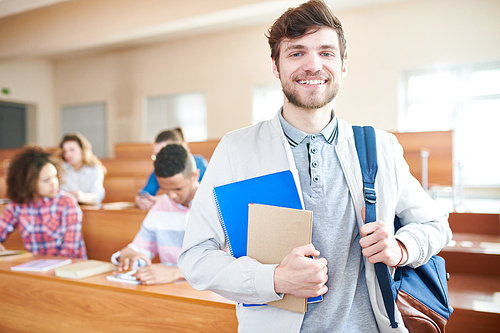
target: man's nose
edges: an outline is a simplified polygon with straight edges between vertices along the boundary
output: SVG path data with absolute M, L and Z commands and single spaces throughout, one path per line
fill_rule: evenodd
M 315 73 L 321 70 L 322 68 L 322 63 L 320 58 L 319 55 L 315 54 L 310 54 L 306 57 L 303 69 L 308 72 Z

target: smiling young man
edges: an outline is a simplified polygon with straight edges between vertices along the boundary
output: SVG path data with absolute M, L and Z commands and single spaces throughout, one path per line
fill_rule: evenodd
M 323 295 L 323 302 L 309 304 L 305 315 L 269 306 L 236 306 L 240 332 L 407 332 L 398 311 L 396 318 L 400 324 L 397 329 L 391 329 L 378 286 L 373 264 L 380 261 L 389 266 L 404 265 L 420 266 L 443 248 L 451 238 L 446 212 L 439 208 L 410 174 L 401 147 L 394 136 L 382 131 L 376 131 L 379 169 L 376 186 L 378 201 L 378 221 L 365 225 L 363 214 L 364 203 L 363 186 L 351 125 L 339 118 L 333 109 L 333 102 L 347 73 L 346 43 L 341 23 L 321 0 L 313 0 L 285 12 L 270 29 L 268 35 L 274 75 L 280 80 L 285 98 L 283 107 L 273 119 L 225 135 L 215 151 L 194 202 L 187 226 L 183 249 L 179 257 L 179 266 L 188 282 L 198 289 L 209 289 L 239 303 L 261 304 L 277 300 L 287 293 L 303 298 Z M 227 246 L 212 193 L 215 186 L 275 172 L 291 169 L 306 209 L 313 211 L 312 244 L 292 250 L 279 265 L 266 265 L 248 257 L 234 258 L 222 250 Z M 403 227 L 394 235 L 393 221 L 395 214 L 402 220 Z
M 177 266 L 177 257 L 181 249 L 184 236 L 186 221 L 190 208 L 192 200 L 198 188 L 199 171 L 196 167 L 194 159 L 190 152 L 180 144 L 168 144 L 158 153 L 154 162 L 155 172 L 160 188 L 164 193 L 149 211 L 132 243 L 112 256 L 112 262 L 118 265 L 118 271 L 123 271 L 136 266 L 137 262 L 142 259 L 146 262 L 146 266 L 138 269 L 134 276 L 143 284 L 160 284 L 172 282 L 183 277 Z M 161 262 L 160 264 L 152 264 L 151 260 L 158 254 Z

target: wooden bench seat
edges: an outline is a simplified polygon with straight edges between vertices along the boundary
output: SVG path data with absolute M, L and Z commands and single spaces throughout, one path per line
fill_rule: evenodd
M 421 151 L 425 150 L 429 152 L 428 161 L 428 185 L 453 186 L 453 136 L 452 131 L 430 131 L 428 132 L 407 132 L 401 133 L 395 132 L 393 133 L 397 138 L 404 150 L 404 156 L 410 168 L 412 175 L 422 183 Z
M 105 177 L 104 182 L 104 187 L 106 191 L 105 197 L 102 203 L 118 202 L 125 201 L 134 202 L 137 194 L 145 185 L 148 177 L 122 177 L 118 176 L 116 177 Z
M 140 228 L 141 224 L 148 212 L 140 209 L 110 210 L 104 210 L 89 206 L 82 206 L 83 213 L 82 230 L 84 239 L 86 243 L 88 257 L 91 259 L 110 261 L 111 255 L 131 243 Z
M 142 177 L 147 178 L 151 173 L 154 169 L 154 165 L 152 159 L 101 159 L 102 164 L 106 167 L 107 171 L 105 177 Z
M 83 215 L 82 226 L 82 232 L 86 245 L 88 257 L 91 259 L 110 261 L 111 255 L 129 244 L 140 229 L 141 224 L 148 212 L 143 210 L 136 209 L 114 210 L 105 210 L 92 206 L 82 206 Z M 18 250 L 23 250 L 24 247 L 19 230 L 17 228 L 9 237 L 4 244 L 7 249 Z M 0 212 L 6 206 L 0 205 Z
M 467 213 L 450 213 L 449 218 L 450 227 L 454 233 L 475 234 L 480 234 L 493 235 L 500 236 L 500 214 Z
M 470 234 L 454 233 L 452 242 L 439 253 L 446 261 L 447 271 L 453 275 L 454 273 L 467 274 L 490 275 L 497 276 L 500 282 L 500 240 L 499 236 L 492 235 Z
M 449 295 L 450 303 L 454 309 L 446 328 L 446 333 L 489 333 L 498 332 L 500 327 L 500 301 L 499 297 L 500 287 L 500 280 L 498 276 L 483 276 L 475 274 L 452 274 L 448 283 Z

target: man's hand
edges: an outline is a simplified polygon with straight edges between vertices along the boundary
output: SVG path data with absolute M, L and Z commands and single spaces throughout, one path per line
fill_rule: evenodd
M 327 262 L 325 258 L 309 258 L 312 257 L 317 257 L 321 254 L 311 244 L 300 247 L 298 247 L 291 251 L 276 268 L 274 275 L 274 285 L 276 293 L 282 293 L 291 294 L 297 297 L 304 298 L 314 297 L 325 294 L 329 288 L 325 285 L 328 279 L 327 270 Z
M 408 258 L 405 246 L 397 240 L 391 232 L 390 228 L 382 221 L 377 221 L 364 224 L 360 229 L 360 236 L 361 234 L 360 244 L 362 248 L 362 254 L 367 257 L 369 262 L 373 264 L 378 262 L 382 262 L 388 266 L 393 266 L 405 264 Z M 365 210 L 363 207 L 362 216 L 365 222 Z
M 172 266 L 168 266 L 161 264 L 153 264 L 148 266 L 138 269 L 136 273 L 132 276 L 135 276 L 137 280 L 141 281 L 141 284 L 149 285 L 170 283 L 182 278 L 183 278 L 182 274 L 178 267 Z
M 4 246 L 2 246 L 4 245 L 0 243 L 0 251 L 5 251 L 6 250 Z
M 128 247 L 124 247 L 121 251 L 120 255 L 117 260 L 118 260 L 119 264 L 117 268 L 117 272 L 127 271 L 134 263 L 138 260 L 142 258 L 146 261 L 147 265 L 151 265 L 151 261 L 147 256 L 132 249 Z
M 158 197 L 149 195 L 148 196 L 144 195 L 137 195 L 135 199 L 136 204 L 138 207 L 139 208 L 143 210 L 149 210 L 156 202 Z

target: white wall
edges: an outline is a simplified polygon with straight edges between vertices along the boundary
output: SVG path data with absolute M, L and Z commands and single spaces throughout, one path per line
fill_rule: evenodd
M 0 87 L 9 89 L 11 94 L 0 94 L 0 100 L 15 103 L 28 104 L 28 121 L 30 124 L 28 127 L 28 140 L 39 145 L 47 147 L 57 144 L 59 137 L 59 131 L 55 124 L 54 101 L 54 81 L 51 61 L 39 59 L 32 59 L 30 60 L 20 60 L 0 61 Z M 33 119 L 35 123 L 33 126 Z

